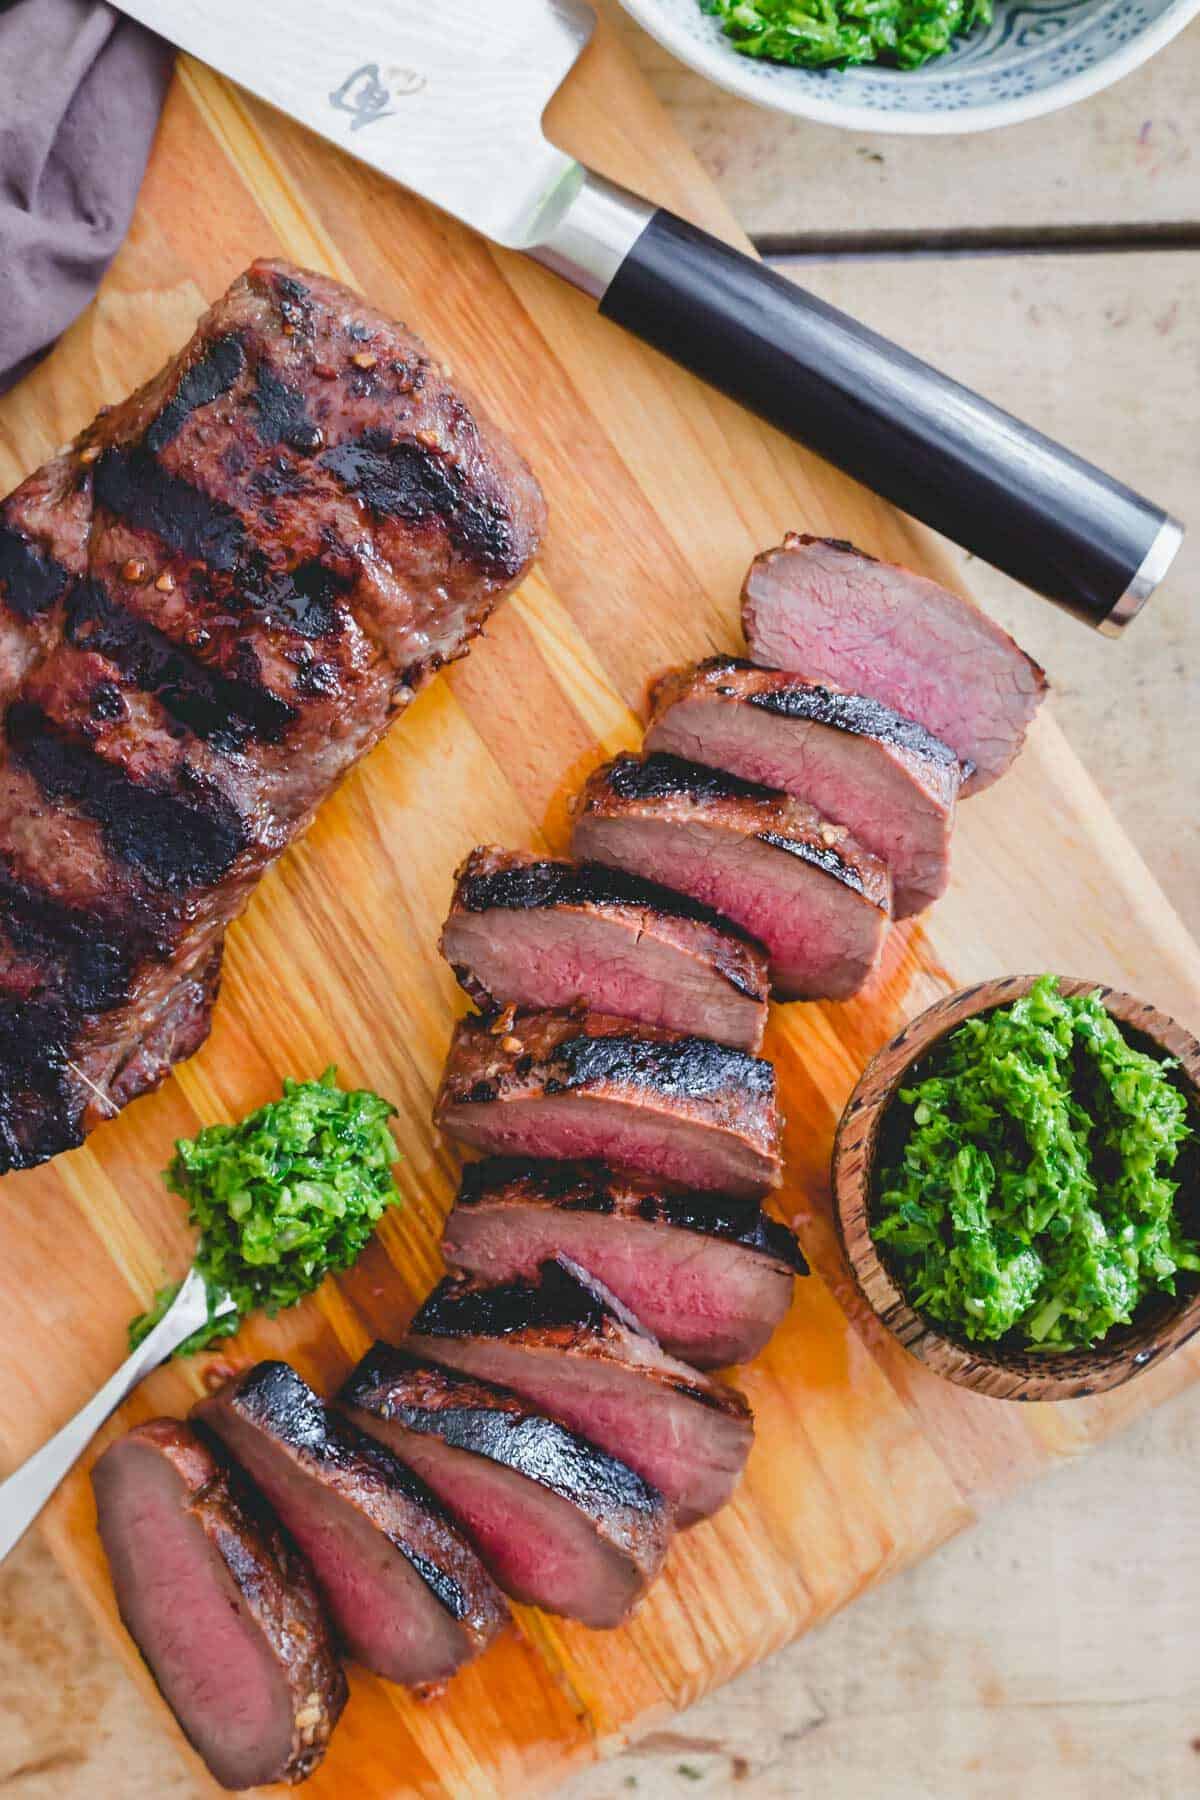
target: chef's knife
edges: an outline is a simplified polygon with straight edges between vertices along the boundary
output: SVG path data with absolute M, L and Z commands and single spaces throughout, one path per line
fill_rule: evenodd
M 525 252 L 598 300 L 600 311 L 924 522 L 1107 633 L 1117 635 L 1165 575 L 1182 541 L 1183 528 L 1159 507 L 804 290 L 697 228 L 591 172 L 546 141 L 541 115 L 589 40 L 595 16 L 584 0 L 116 0 L 121 9 L 298 121 L 503 246 Z

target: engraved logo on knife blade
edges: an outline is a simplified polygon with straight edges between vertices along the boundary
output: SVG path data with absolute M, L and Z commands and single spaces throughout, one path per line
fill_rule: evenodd
M 370 62 L 362 65 L 349 74 L 337 89 L 328 95 L 330 105 L 351 115 L 351 131 L 395 115 L 389 106 L 391 101 L 416 94 L 426 86 L 425 78 L 410 68 L 391 68 L 387 69 L 388 82 L 383 79 L 378 63 Z

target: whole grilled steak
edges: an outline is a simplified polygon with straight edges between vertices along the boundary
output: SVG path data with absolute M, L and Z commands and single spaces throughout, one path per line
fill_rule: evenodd
M 254 1491 L 188 1424 L 160 1418 L 137 1427 L 109 1446 L 91 1471 L 101 1539 L 108 1558 L 121 1617 L 188 1739 L 221 1785 L 231 1789 L 302 1780 L 320 1763 L 347 1697 L 346 1682 L 308 1566 Z
M 573 848 L 579 856 L 672 885 L 720 912 L 763 943 L 767 951 L 773 992 L 780 998 L 846 998 L 861 989 L 877 962 L 891 912 L 891 881 L 886 866 L 860 846 L 845 826 L 831 822 L 807 803 L 723 772 L 660 754 L 641 760 L 625 754 L 595 772 L 585 786 L 574 829 Z
M 579 1005 L 756 1052 L 760 1046 L 766 1017 L 767 971 L 764 951 L 705 908 L 670 891 L 600 866 L 544 859 L 527 852 L 481 847 L 473 850 L 458 872 L 451 912 L 442 933 L 441 950 L 464 988 L 484 1010 L 495 1011 L 511 1003 L 525 1010 Z
M 612 1172 L 600 1164 L 561 1164 L 490 1159 L 465 1167 L 460 1192 L 446 1225 L 442 1249 L 451 1266 L 494 1284 L 535 1276 L 540 1265 L 561 1255 L 586 1270 L 634 1314 L 667 1351 L 700 1369 L 751 1360 L 765 1345 L 790 1306 L 794 1278 L 808 1269 L 794 1237 L 784 1226 L 740 1202 L 698 1193 L 672 1194 Z
M 287 1363 L 263 1361 L 196 1406 L 192 1415 L 216 1434 L 267 1497 L 312 1564 L 322 1596 L 348 1653 L 378 1674 L 416 1688 L 442 1683 L 487 1646 L 507 1622 L 506 1604 L 473 1553 L 429 1490 L 398 1460 L 333 1413 Z
M 949 880 L 950 839 L 962 769 L 954 752 L 920 725 L 877 701 L 733 659 L 718 657 L 664 678 L 654 689 L 646 749 L 714 767 L 792 795 L 815 806 L 826 818 L 848 827 L 859 844 L 886 863 L 892 876 L 894 916 L 904 917 L 924 909 L 941 895 Z
M 637 1472 L 672 1504 L 680 1528 L 712 1515 L 729 1499 L 753 1443 L 753 1417 L 743 1395 L 671 1357 L 582 1270 L 557 1262 L 544 1265 L 536 1282 L 486 1283 L 450 1278 L 434 1290 L 414 1321 L 407 1345 L 414 1353 L 514 1390 Z
M 190 344 L 155 380 L 95 423 L 0 505 L 0 1173 L 46 1160 L 148 1089 L 204 1039 L 218 981 L 224 932 L 267 867 L 306 825 L 320 802 L 440 664 L 462 653 L 497 601 L 528 569 L 544 522 L 542 495 L 524 462 L 448 380 L 417 338 L 326 277 L 259 262 L 202 319 Z
M 776 1108 L 774 1071 L 770 1063 L 696 1037 L 684 1037 L 600 1015 L 539 1012 L 517 1016 L 510 1032 L 497 1036 L 486 1019 L 466 1018 L 456 1026 L 435 1108 L 435 1121 L 450 1135 L 486 1153 L 558 1159 L 603 1158 L 644 1176 L 750 1199 L 780 1182 L 780 1121 Z
M 1047 688 L 1043 670 L 979 609 L 930 580 L 894 564 L 877 561 L 846 542 L 789 533 L 781 546 L 757 557 L 747 574 L 742 597 L 743 624 L 753 661 L 873 697 L 919 723 L 952 748 L 964 766 L 963 796 L 977 792 L 995 780 L 1012 762 Z
M 623 1464 L 508 1391 L 423 1360 L 378 1342 L 350 1376 L 338 1400 L 356 1426 L 378 1438 L 428 1484 L 468 1536 L 495 1580 L 513 1598 L 577 1620 L 596 1629 L 621 1624 L 659 1571 L 670 1539 L 670 1513 L 663 1498 Z

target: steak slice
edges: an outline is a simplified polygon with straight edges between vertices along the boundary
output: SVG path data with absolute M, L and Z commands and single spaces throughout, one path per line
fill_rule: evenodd
M 217 1434 L 267 1497 L 312 1564 L 324 1601 L 348 1653 L 375 1673 L 415 1688 L 441 1684 L 491 1642 L 508 1619 L 505 1603 L 473 1553 L 427 1488 L 400 1462 L 329 1409 L 288 1364 L 270 1360 L 258 1364 L 197 1405 L 192 1415 Z
M 583 1271 L 557 1261 L 543 1266 L 537 1282 L 519 1281 L 494 1285 L 449 1277 L 434 1290 L 414 1320 L 407 1346 L 416 1354 L 512 1389 L 633 1469 L 670 1501 L 681 1529 L 713 1514 L 728 1501 L 753 1443 L 753 1416 L 742 1394 L 671 1357 Z
M 545 859 L 528 852 L 482 847 L 474 849 L 458 871 L 452 909 L 442 933 L 441 950 L 466 992 L 487 1012 L 512 1003 L 523 1010 L 576 1006 L 756 1051 L 760 1047 L 766 1018 L 767 970 L 763 950 L 709 910 L 668 890 L 601 866 Z
M 582 857 L 670 884 L 722 913 L 763 943 L 768 953 L 773 991 L 779 998 L 848 998 L 863 986 L 877 962 L 891 911 L 891 880 L 885 865 L 861 848 L 845 826 L 834 824 L 804 802 L 722 772 L 660 754 L 641 760 L 626 754 L 596 771 L 586 784 L 574 826 L 573 849 Z
M 948 883 L 951 833 L 962 769 L 954 752 L 920 725 L 879 702 L 731 658 L 717 657 L 662 679 L 654 689 L 646 749 L 714 767 L 792 795 L 815 806 L 827 818 L 847 827 L 862 846 L 887 864 L 893 879 L 893 915 L 905 918 L 939 898 Z
M 148 386 L 100 416 L 74 443 L 0 502 L 0 1170 L 43 1162 L 151 1087 L 206 1037 L 227 924 L 241 911 L 259 878 L 437 667 L 463 652 L 494 606 L 528 569 L 544 523 L 543 498 L 526 464 L 414 336 L 329 278 L 264 261 L 253 265 L 201 320 L 190 343 Z
M 108 1446 L 91 1471 L 100 1536 L 109 1564 L 121 1617 L 180 1726 L 217 1781 L 229 1790 L 302 1780 L 320 1764 L 347 1697 L 346 1682 L 308 1566 L 249 1484 L 187 1424 L 160 1418 L 137 1427 Z
M 661 1567 L 671 1535 L 671 1516 L 663 1497 L 619 1461 L 580 1438 L 512 1392 L 422 1360 L 401 1349 L 377 1342 L 351 1375 L 338 1400 L 356 1426 L 377 1437 L 428 1484 L 475 1547 L 492 1576 L 512 1598 L 599 1628 L 611 1628 L 625 1620 Z
M 534 1278 L 541 1263 L 562 1256 L 584 1269 L 630 1310 L 667 1351 L 699 1369 L 751 1360 L 762 1350 L 790 1307 L 794 1277 L 807 1273 L 807 1264 L 790 1230 L 755 1209 L 708 1194 L 668 1194 L 652 1185 L 616 1175 L 601 1164 L 557 1164 L 491 1159 L 465 1167 L 458 1199 L 447 1221 L 442 1249 L 451 1266 L 494 1284 Z
M 873 697 L 923 725 L 953 750 L 964 766 L 963 796 L 979 791 L 1007 770 L 1047 689 L 1043 670 L 980 609 L 925 577 L 894 564 L 878 561 L 846 542 L 789 533 L 782 545 L 754 559 L 742 590 L 743 623 L 752 658 L 757 663 Z
M 601 1015 L 541 1012 L 517 1016 L 510 1033 L 497 1037 L 486 1019 L 467 1018 L 457 1024 L 435 1106 L 435 1122 L 450 1135 L 484 1152 L 557 1159 L 603 1158 L 644 1176 L 751 1200 L 781 1180 L 781 1124 L 776 1108 L 774 1070 L 770 1063 L 696 1037 L 683 1037 Z

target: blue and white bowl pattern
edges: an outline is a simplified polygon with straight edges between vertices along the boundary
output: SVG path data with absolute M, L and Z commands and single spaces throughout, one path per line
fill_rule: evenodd
M 1035 117 L 1097 92 L 1144 62 L 1200 12 L 1200 0 L 996 0 L 994 22 L 921 70 L 901 71 L 874 66 L 808 71 L 740 56 L 725 36 L 717 19 L 702 12 L 697 0 L 621 0 L 629 12 L 670 51 L 720 85 L 764 105 L 831 124 L 890 132 L 943 133 L 984 129 Z

